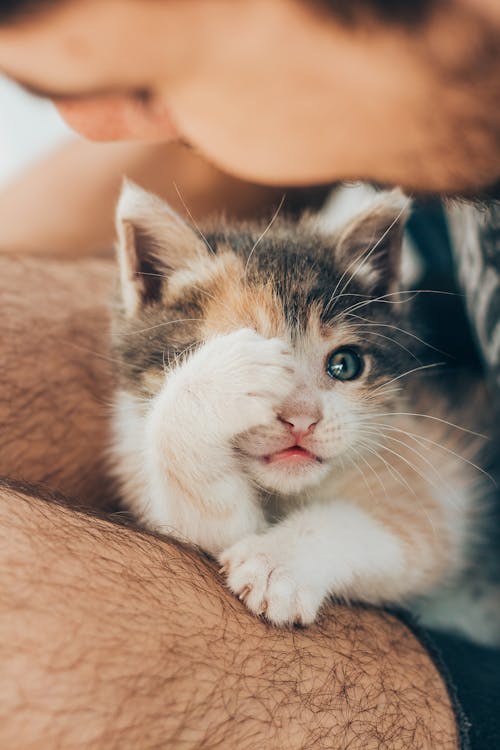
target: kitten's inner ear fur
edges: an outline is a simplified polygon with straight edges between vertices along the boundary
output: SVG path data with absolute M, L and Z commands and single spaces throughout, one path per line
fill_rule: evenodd
M 378 194 L 371 205 L 364 211 L 351 220 L 341 233 L 336 246 L 337 259 L 349 268 L 348 276 L 354 273 L 354 278 L 373 294 L 380 295 L 397 290 L 399 285 L 401 252 L 404 228 L 410 211 L 410 200 L 398 189 Z
M 118 238 L 117 249 L 120 276 L 122 299 L 126 315 L 130 317 L 143 307 L 160 299 L 163 284 L 171 273 L 206 255 L 207 251 L 203 242 L 188 224 L 162 200 L 148 193 L 130 181 L 125 181 L 123 186 L 116 213 L 116 226 Z

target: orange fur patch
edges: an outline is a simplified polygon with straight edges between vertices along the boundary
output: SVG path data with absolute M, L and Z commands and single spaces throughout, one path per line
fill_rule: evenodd
M 225 334 L 242 327 L 251 327 L 265 337 L 286 336 L 286 321 L 280 304 L 270 281 L 255 285 L 245 284 L 244 274 L 245 270 L 242 260 L 229 253 L 233 262 L 226 262 L 225 266 L 219 271 L 210 286 L 210 293 L 207 297 L 207 305 L 205 309 L 205 319 L 201 335 L 205 338 L 218 334 Z

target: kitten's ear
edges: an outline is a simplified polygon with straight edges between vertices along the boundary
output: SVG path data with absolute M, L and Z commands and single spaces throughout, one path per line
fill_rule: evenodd
M 198 236 L 185 221 L 162 200 L 139 187 L 127 179 L 124 183 L 116 211 L 117 253 L 119 266 L 122 298 L 126 314 L 131 317 L 143 306 L 160 299 L 163 284 L 171 272 L 206 254 L 206 248 Z
M 399 284 L 401 253 L 404 229 L 410 210 L 410 199 L 398 189 L 378 193 L 373 201 L 366 209 L 351 220 L 340 234 L 336 248 L 337 257 L 347 269 L 346 279 L 352 277 L 372 294 L 380 295 L 396 290 Z

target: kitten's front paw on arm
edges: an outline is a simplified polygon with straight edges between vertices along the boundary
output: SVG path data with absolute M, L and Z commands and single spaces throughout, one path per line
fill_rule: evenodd
M 230 589 L 255 615 L 263 615 L 271 623 L 280 626 L 291 624 L 307 625 L 313 623 L 327 593 L 310 581 L 301 573 L 298 565 L 289 564 L 287 550 L 280 550 L 271 534 L 267 534 L 247 536 L 222 553 L 219 558 Z

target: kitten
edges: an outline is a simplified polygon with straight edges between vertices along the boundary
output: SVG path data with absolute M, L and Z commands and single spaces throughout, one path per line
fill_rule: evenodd
M 486 406 L 481 377 L 442 366 L 442 357 L 412 329 L 410 294 L 399 292 L 399 266 L 408 202 L 398 190 L 377 195 L 370 206 L 334 234 L 325 235 L 311 218 L 294 223 L 279 218 L 269 226 L 219 226 L 203 235 L 189 226 L 163 202 L 127 182 L 118 205 L 117 222 L 121 294 L 114 318 L 113 347 L 120 364 L 120 385 L 115 404 L 113 453 L 115 470 L 126 505 L 145 526 L 200 546 L 220 561 L 230 589 L 255 613 L 275 624 L 312 623 L 327 596 L 374 604 L 404 605 L 423 601 L 435 606 L 441 592 L 460 588 L 477 524 L 474 512 L 488 482 L 476 465 L 484 446 L 480 421 Z

